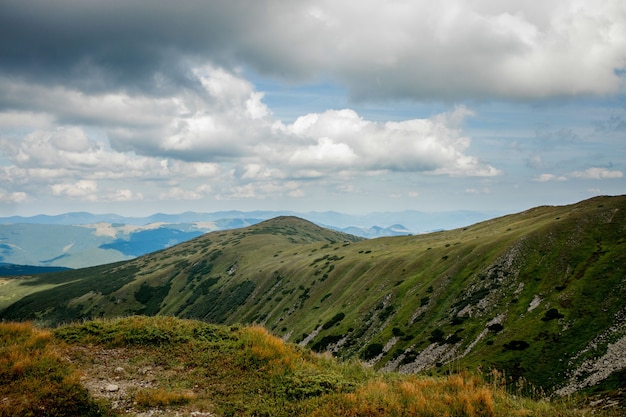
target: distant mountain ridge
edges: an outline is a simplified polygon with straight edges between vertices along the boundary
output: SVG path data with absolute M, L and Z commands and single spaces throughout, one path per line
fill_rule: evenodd
M 126 260 L 175 245 L 208 232 L 246 227 L 268 219 L 286 215 L 304 218 L 324 227 L 366 238 L 407 235 L 437 229 L 458 227 L 489 218 L 487 213 L 461 211 L 444 213 L 425 213 L 414 211 L 391 213 L 375 213 L 367 215 L 350 215 L 334 212 L 314 212 L 303 214 L 289 212 L 263 211 L 246 212 L 238 211 L 222 211 L 211 213 L 186 212 L 179 214 L 165 214 L 159 213 L 145 217 L 125 217 L 114 214 L 93 214 L 85 212 L 67 213 L 53 216 L 43 215 L 28 217 L 15 216 L 0 218 L 0 262 L 14 264 L 40 266 L 54 266 L 78 268 Z
M 378 227 L 389 228 L 399 224 L 410 233 L 421 233 L 437 230 L 450 229 L 464 226 L 504 214 L 494 211 L 483 212 L 462 210 L 437 212 L 425 212 L 413 210 L 409 210 L 394 212 L 377 212 L 359 215 L 342 213 L 330 211 L 323 212 L 263 211 L 234 211 L 201 212 L 186 212 L 178 214 L 168 214 L 158 213 L 144 217 L 127 217 L 114 214 L 95 214 L 84 212 L 74 212 L 57 215 L 14 216 L 0 217 L 0 224 L 16 224 L 20 223 L 37 224 L 77 225 L 101 223 L 121 224 L 141 226 L 154 223 L 185 224 L 226 220 L 232 221 L 236 219 L 255 219 L 260 221 L 282 216 L 296 216 L 318 224 L 340 229 L 349 227 L 364 228 Z
M 359 358 L 377 369 L 410 373 L 421 372 L 444 373 L 453 369 L 498 369 L 514 380 L 522 379 L 551 393 L 566 395 L 583 390 L 589 392 L 626 389 L 626 196 L 593 198 L 570 206 L 545 206 L 447 231 L 418 235 L 364 239 L 321 227 L 303 219 L 285 215 L 243 228 L 208 233 L 180 244 L 126 262 L 3 281 L 4 296 L 0 298 L 0 320 L 35 320 L 52 325 L 69 321 L 137 314 L 174 316 L 227 324 L 254 323 L 264 326 L 287 341 L 344 358 Z

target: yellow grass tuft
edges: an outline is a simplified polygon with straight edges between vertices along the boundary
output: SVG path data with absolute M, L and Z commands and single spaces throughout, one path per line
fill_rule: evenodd
M 252 326 L 244 329 L 243 338 L 252 361 L 271 372 L 283 372 L 289 370 L 293 370 L 298 360 L 299 356 L 296 352 L 293 347 L 287 344 L 281 339 L 272 335 L 264 328 L 260 326 Z
M 145 389 L 137 392 L 134 398 L 138 405 L 148 408 L 151 407 L 162 407 L 186 404 L 195 399 L 195 393 L 188 391 L 181 392 L 177 391 L 170 391 L 158 388 L 156 389 Z
M 372 381 L 358 389 L 353 393 L 338 395 L 328 399 L 326 403 L 311 415 L 318 417 L 322 417 L 334 415 L 351 416 L 389 416 L 412 415 L 427 416 L 484 417 L 493 417 L 497 416 L 493 391 L 471 376 L 465 375 L 453 375 L 446 378 L 409 377 L 388 381 L 380 379 Z

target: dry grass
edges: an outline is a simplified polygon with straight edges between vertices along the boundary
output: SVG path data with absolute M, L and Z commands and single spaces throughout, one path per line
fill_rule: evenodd
M 496 394 L 491 389 L 476 378 L 469 375 L 453 375 L 445 378 L 407 377 L 389 380 L 378 379 L 370 382 L 359 388 L 355 392 L 333 396 L 321 407 L 311 414 L 317 417 L 334 415 L 351 416 L 432 416 L 485 417 L 501 415 L 496 412 Z
M 86 390 L 80 383 L 80 375 L 63 360 L 51 332 L 34 328 L 31 323 L 0 323 L 0 399 L 0 416 L 97 416 L 107 414 L 91 398 Z
M 187 404 L 194 400 L 196 397 L 194 393 L 188 391 L 182 392 L 166 390 L 167 389 L 156 388 L 158 389 L 147 389 L 141 390 L 135 393 L 134 400 L 139 406 L 147 408 L 156 407 L 163 407 Z

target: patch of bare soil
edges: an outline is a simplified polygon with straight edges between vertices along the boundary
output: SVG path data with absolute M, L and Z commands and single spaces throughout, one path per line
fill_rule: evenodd
M 105 348 L 97 346 L 72 346 L 67 353 L 67 358 L 81 373 L 81 382 L 94 398 L 105 400 L 117 414 L 144 417 L 156 416 L 171 417 L 193 416 L 198 417 L 216 417 L 213 413 L 199 411 L 177 410 L 159 407 L 149 407 L 139 406 L 135 400 L 135 394 L 141 390 L 160 387 L 159 381 L 164 375 L 172 371 L 148 362 L 148 359 L 139 352 L 128 348 Z

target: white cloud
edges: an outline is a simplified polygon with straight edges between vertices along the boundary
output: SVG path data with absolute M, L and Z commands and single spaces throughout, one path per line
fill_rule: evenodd
M 336 143 L 330 138 L 324 137 L 319 139 L 317 144 L 303 149 L 297 149 L 289 159 L 289 163 L 294 166 L 301 167 L 330 167 L 334 168 L 341 167 L 348 167 L 355 163 L 357 159 L 357 155 L 353 151 L 346 143 Z
M 107 196 L 106 201 L 115 201 L 119 202 L 128 201 L 134 201 L 143 200 L 143 194 L 139 192 L 134 192 L 129 189 L 119 189 L 121 190 L 116 190 Z
M 0 202 L 5 203 L 19 203 L 23 202 L 27 200 L 28 196 L 25 192 L 10 192 L 8 193 L 0 191 Z
M 206 196 L 206 189 L 193 190 L 180 188 L 181 187 L 172 187 L 163 192 L 159 193 L 159 199 L 164 200 L 172 200 L 170 199 L 179 200 L 198 200 Z
M 482 194 L 489 194 L 491 193 L 491 189 L 487 187 L 483 187 L 484 188 L 468 188 L 463 191 L 467 194 L 475 194 L 473 195 Z
M 555 175 L 556 174 L 543 173 L 533 179 L 533 181 L 538 182 L 543 182 L 562 181 L 566 181 L 568 177 Z
M 465 154 L 470 142 L 469 138 L 462 135 L 462 123 L 472 112 L 462 106 L 448 113 L 437 115 L 427 119 L 415 119 L 398 122 L 379 123 L 365 120 L 352 110 L 333 110 L 301 116 L 290 125 L 278 127 L 283 131 L 294 135 L 299 138 L 289 156 L 289 161 L 292 166 L 312 169 L 316 172 L 332 169 L 347 169 L 370 172 L 384 170 L 395 171 L 424 172 L 460 176 L 495 176 L 501 173 L 498 169 L 481 162 L 476 158 Z
M 97 193 L 98 191 L 98 186 L 96 181 L 88 180 L 80 180 L 75 183 L 65 183 L 55 184 L 51 186 L 53 195 L 58 196 L 68 197 L 72 199 L 82 199 L 90 201 L 97 201 L 98 197 Z
M 612 179 L 623 178 L 624 174 L 622 171 L 616 170 L 611 171 L 611 170 L 604 168 L 593 167 L 583 171 L 576 171 L 569 174 L 573 177 L 583 179 Z
M 252 84 L 238 75 L 213 66 L 203 66 L 195 71 L 204 90 L 203 95 L 186 89 L 171 97 L 159 97 L 152 106 L 147 98 L 118 92 L 114 100 L 54 87 L 43 96 L 55 96 L 59 102 L 65 93 L 69 101 L 80 100 L 98 117 L 97 124 L 78 125 L 57 123 L 49 128 L 34 130 L 18 139 L 0 135 L 1 153 L 12 165 L 0 166 L 0 179 L 16 186 L 28 183 L 33 189 L 47 186 L 54 196 L 68 196 L 93 201 L 131 201 L 151 198 L 189 200 L 204 198 L 208 193 L 197 190 L 202 181 L 220 184 L 211 192 L 224 198 L 264 198 L 271 195 L 304 195 L 305 191 L 288 180 L 320 181 L 326 178 L 341 180 L 390 172 L 422 172 L 436 175 L 461 176 L 495 176 L 502 172 L 468 153 L 470 139 L 463 134 L 464 120 L 473 114 L 467 107 L 459 106 L 452 111 L 427 118 L 388 122 L 376 122 L 365 119 L 352 109 L 333 110 L 304 114 L 289 125 L 275 119 Z M 77 104 L 52 113 L 45 120 L 75 119 L 96 123 L 96 118 L 84 118 Z M 116 186 L 109 182 L 98 197 L 87 185 L 98 181 L 133 181 L 132 185 Z M 131 123 L 130 112 L 139 112 L 139 118 L 145 122 Z M 152 188 L 132 189 L 145 180 L 151 181 Z

